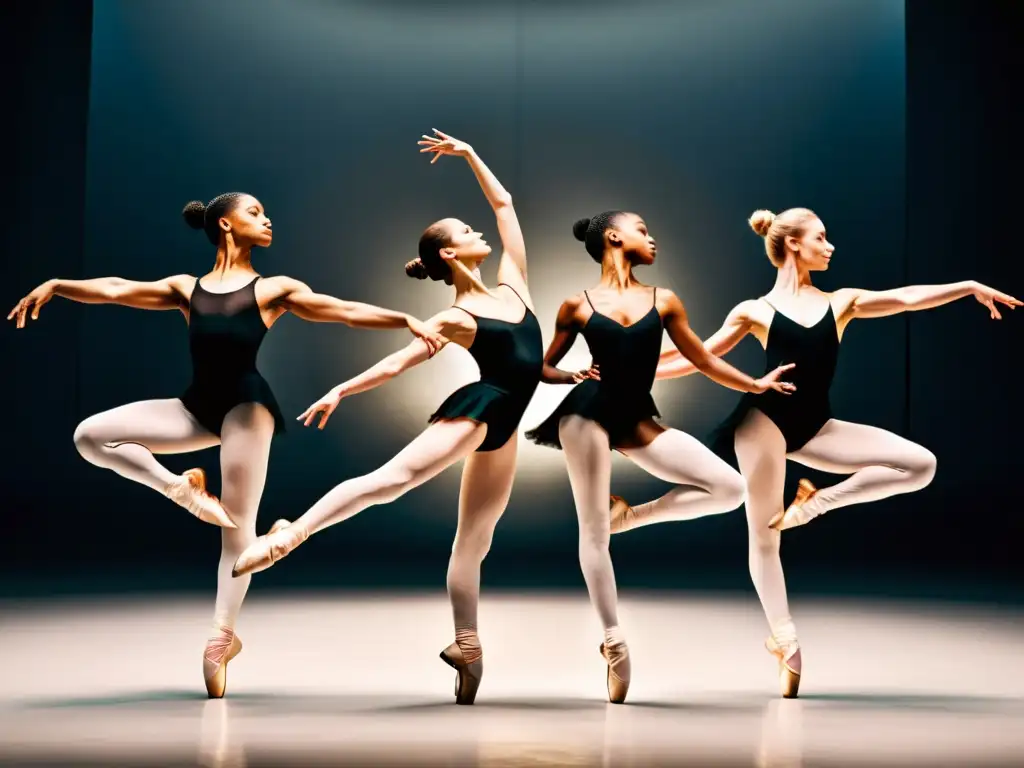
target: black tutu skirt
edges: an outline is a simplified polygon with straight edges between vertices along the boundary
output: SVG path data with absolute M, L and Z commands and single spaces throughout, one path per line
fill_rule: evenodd
M 474 382 L 458 389 L 449 396 L 429 418 L 430 423 L 444 419 L 466 418 L 488 425 L 487 435 L 477 451 L 491 451 L 502 447 L 517 430 L 529 400 L 529 395 L 524 397 L 484 382 Z
M 558 432 L 559 422 L 564 416 L 577 415 L 597 423 L 608 433 L 610 443 L 613 447 L 634 435 L 638 424 L 652 417 L 660 417 L 657 407 L 649 392 L 639 393 L 627 393 L 610 391 L 598 381 L 590 379 L 576 385 L 552 414 L 539 425 L 526 433 L 526 437 L 537 444 L 558 449 L 562 448 Z

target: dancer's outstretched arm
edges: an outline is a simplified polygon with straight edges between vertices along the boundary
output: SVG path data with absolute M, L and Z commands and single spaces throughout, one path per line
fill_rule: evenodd
M 663 316 L 666 330 L 670 338 L 682 355 L 693 362 L 697 369 L 707 377 L 724 386 L 741 391 L 759 394 L 771 389 L 787 394 L 795 391 L 795 386 L 788 382 L 782 382 L 778 380 L 783 373 L 793 368 L 793 364 L 779 366 L 770 373 L 758 379 L 748 376 L 709 352 L 704 346 L 689 325 L 685 309 L 681 301 L 672 291 L 664 290 L 662 295 L 666 303 L 667 312 Z
M 390 355 L 362 373 L 336 386 L 300 415 L 296 420 L 303 420 L 305 426 L 310 426 L 317 414 L 322 414 L 318 427 L 322 429 L 342 399 L 377 387 L 433 356 L 433 352 L 417 341 Z M 451 308 L 436 315 L 425 323 L 425 328 L 444 339 L 444 344 L 454 341 L 462 346 L 469 346 L 475 333 L 475 323 L 467 313 Z
M 113 304 L 141 309 L 158 310 L 182 309 L 186 304 L 195 278 L 189 275 L 181 274 L 150 282 L 131 281 L 118 277 L 109 277 L 81 280 L 50 279 L 41 284 L 17 303 L 7 316 L 8 320 L 16 319 L 17 328 L 23 328 L 27 317 L 38 319 L 40 309 L 54 297 L 59 296 L 81 303 L 100 304 Z
M 315 292 L 303 282 L 286 276 L 279 276 L 266 279 L 271 286 L 272 293 L 270 304 L 281 312 L 289 312 L 304 320 L 315 322 L 338 322 L 355 328 L 372 329 L 391 329 L 406 328 L 425 343 L 428 351 L 432 356 L 448 341 L 411 315 L 363 303 L 343 300 L 332 296 Z
M 581 295 L 566 300 L 561 306 L 556 319 L 555 335 L 545 354 L 541 378 L 543 382 L 553 384 L 575 384 L 590 378 L 600 380 L 599 372 L 596 365 L 587 370 L 570 372 L 559 369 L 557 365 L 572 346 L 581 328 L 577 315 L 584 299 Z
M 1002 319 L 996 304 L 1002 304 L 1013 309 L 1023 303 L 1014 297 L 974 281 L 964 281 L 942 285 L 916 285 L 881 291 L 873 291 L 851 288 L 842 289 L 836 292 L 835 296 L 841 309 L 841 319 L 850 320 L 860 318 L 878 318 L 905 312 L 931 309 L 970 296 L 989 309 L 992 319 Z
M 750 311 L 753 302 L 748 300 L 741 303 L 731 310 L 720 329 L 702 343 L 705 349 L 712 356 L 721 357 L 735 347 L 753 328 Z M 678 348 L 672 348 L 661 353 L 655 380 L 670 379 L 690 375 L 699 371 L 698 367 L 680 352 Z
M 517 287 L 526 282 L 527 274 L 526 249 L 522 232 L 513 204 L 511 195 L 470 145 L 433 128 L 434 136 L 423 136 L 419 144 L 424 145 L 421 152 L 435 152 L 432 163 L 445 154 L 464 157 L 473 171 L 496 216 L 497 225 L 503 248 L 498 273 L 499 282 L 512 282 Z

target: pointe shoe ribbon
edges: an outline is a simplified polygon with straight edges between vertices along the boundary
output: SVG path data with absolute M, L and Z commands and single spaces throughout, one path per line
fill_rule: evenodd
M 206 473 L 198 467 L 185 471 L 179 480 L 169 485 L 164 492 L 167 497 L 202 521 L 225 528 L 236 529 L 237 525 L 232 520 L 218 498 L 206 490 Z
M 455 689 L 456 705 L 473 705 L 482 679 L 483 666 L 482 655 L 476 657 L 474 661 L 468 663 L 464 653 L 458 642 L 454 642 L 440 653 L 440 658 L 457 672 Z
M 221 627 L 218 634 L 208 640 L 203 659 L 203 669 L 204 679 L 209 698 L 222 698 L 226 690 L 226 671 L 228 663 L 242 651 L 242 643 L 232 629 L 225 627 Z
M 245 549 L 237 559 L 233 567 L 232 576 L 236 577 L 265 570 L 286 556 L 307 539 L 309 535 L 305 527 L 282 519 L 275 522 L 266 535 L 260 537 L 251 545 Z
M 780 531 L 804 525 L 818 515 L 807 510 L 804 506 L 819 492 L 809 479 L 800 479 L 793 502 L 785 511 L 775 516 L 769 523 L 769 527 Z
M 801 673 L 788 663 L 801 650 L 797 639 L 781 641 L 772 634 L 765 642 L 766 649 L 778 660 L 779 683 L 781 695 L 785 698 L 797 698 L 800 684 Z

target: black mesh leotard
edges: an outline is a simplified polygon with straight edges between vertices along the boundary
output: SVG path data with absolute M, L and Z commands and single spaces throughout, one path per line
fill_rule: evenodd
M 180 400 L 204 427 L 219 436 L 225 415 L 234 407 L 243 403 L 259 403 L 266 407 L 275 419 L 275 435 L 284 431 L 284 419 L 269 385 L 256 369 L 256 358 L 267 329 L 254 293 L 258 276 L 245 286 L 227 293 L 212 293 L 205 290 L 197 279 L 189 304 L 189 343 L 194 379 Z
M 556 410 L 542 423 L 527 433 L 528 439 L 545 446 L 561 448 L 558 430 L 560 420 L 565 416 L 578 415 L 597 423 L 608 433 L 610 445 L 614 447 L 634 435 L 638 424 L 654 416 L 660 416 L 650 392 L 653 385 L 660 356 L 663 328 L 662 318 L 656 309 L 656 287 L 651 309 L 643 318 L 627 327 L 596 311 L 586 291 L 585 295 L 593 311 L 582 331 L 591 353 L 593 362 L 599 366 L 600 380 L 589 379 L 575 385 Z
M 541 330 L 535 314 L 524 303 L 523 319 L 516 323 L 475 315 L 459 306 L 476 320 L 477 327 L 473 343 L 468 350 L 478 364 L 481 379 L 458 389 L 447 398 L 430 418 L 430 423 L 442 419 L 468 418 L 488 425 L 485 439 L 477 450 L 481 452 L 492 451 L 504 446 L 516 431 L 526 408 L 540 380 L 543 364 L 543 350 Z M 517 295 L 512 286 L 502 283 Z
M 831 417 L 829 391 L 838 361 L 839 341 L 835 316 L 831 305 L 818 322 L 809 327 L 798 324 L 762 297 L 775 310 L 768 331 L 765 374 L 781 365 L 792 363 L 796 366 L 783 377 L 796 386 L 796 391 L 787 395 L 771 390 L 759 395 L 745 394 L 731 415 L 713 433 L 710 441 L 713 449 L 721 457 L 736 466 L 734 443 L 735 432 L 751 408 L 759 409 L 778 427 L 785 439 L 787 453 L 798 450 L 814 437 Z

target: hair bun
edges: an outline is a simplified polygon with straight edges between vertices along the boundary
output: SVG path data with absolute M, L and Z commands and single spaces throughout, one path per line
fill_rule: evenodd
M 419 257 L 406 263 L 405 268 L 406 274 L 411 277 L 422 280 L 427 279 L 428 275 L 427 267 Z
M 762 237 L 766 237 L 776 217 L 774 213 L 770 211 L 761 209 L 754 212 L 751 216 L 748 223 L 756 234 Z
M 193 229 L 200 230 L 204 228 L 205 222 L 206 207 L 201 201 L 191 201 L 185 205 L 182 211 L 182 215 L 187 224 Z
M 590 226 L 592 219 L 590 218 L 583 218 L 576 221 L 573 225 L 573 234 L 576 239 L 581 242 L 585 242 L 586 238 L 586 234 Z

